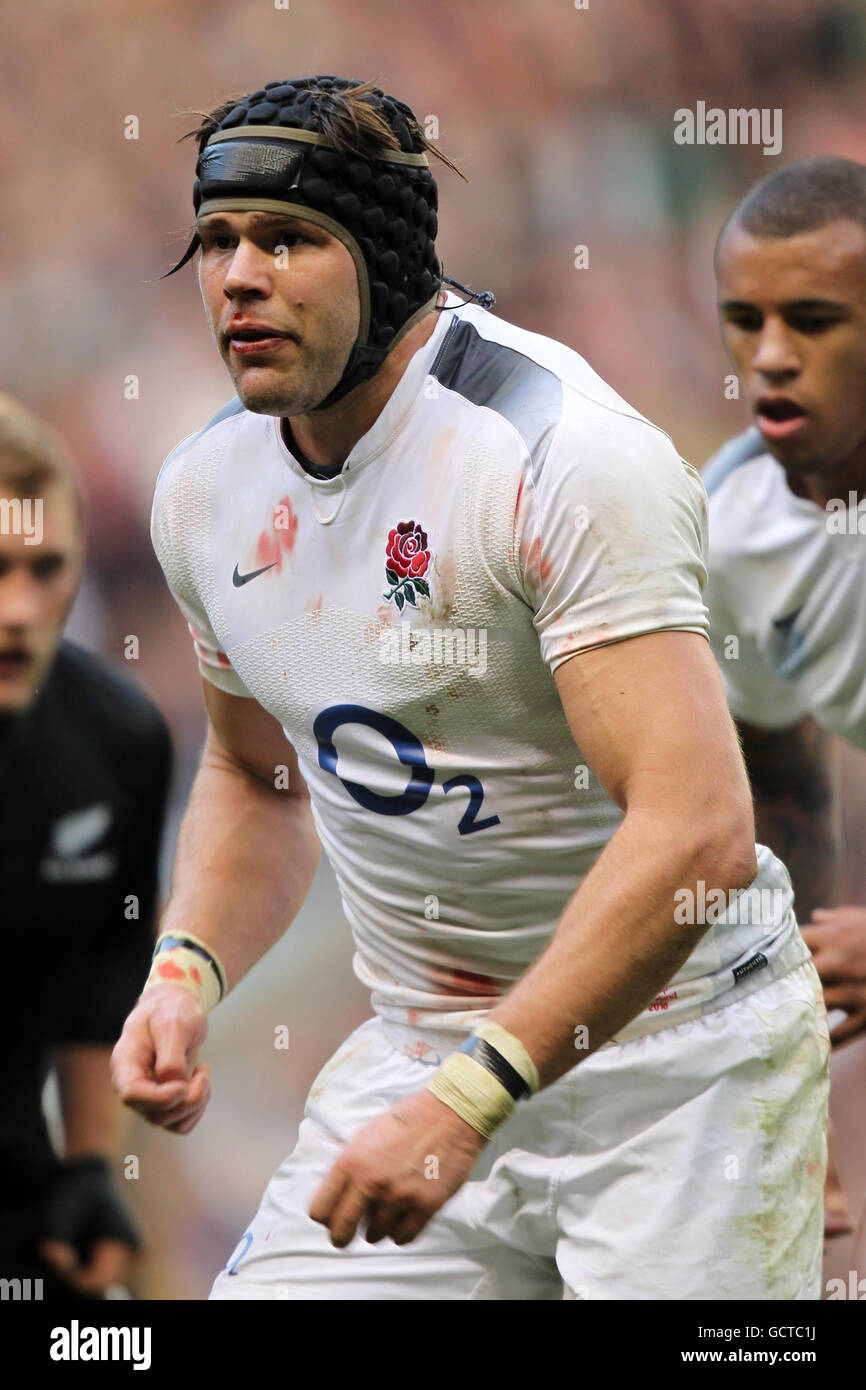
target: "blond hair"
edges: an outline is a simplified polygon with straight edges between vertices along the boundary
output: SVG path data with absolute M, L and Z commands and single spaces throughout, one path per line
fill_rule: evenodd
M 0 495 L 24 498 L 40 495 L 51 486 L 61 485 L 69 489 L 76 499 L 79 515 L 83 509 L 79 482 L 69 452 L 58 434 L 21 403 L 8 395 L 0 392 Z

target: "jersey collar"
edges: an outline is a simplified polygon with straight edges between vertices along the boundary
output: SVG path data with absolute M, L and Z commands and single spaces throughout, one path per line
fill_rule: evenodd
M 454 310 L 461 302 L 457 297 L 449 293 L 445 308 L 437 311 L 438 322 L 431 336 L 411 357 L 402 375 L 373 425 L 354 445 L 340 471 L 327 478 L 317 478 L 305 470 L 286 445 L 282 434 L 280 417 L 272 417 L 272 428 L 280 455 L 288 465 L 314 489 L 330 492 L 344 488 L 349 478 L 381 456 L 401 431 L 422 388 L 425 379 L 454 317 Z

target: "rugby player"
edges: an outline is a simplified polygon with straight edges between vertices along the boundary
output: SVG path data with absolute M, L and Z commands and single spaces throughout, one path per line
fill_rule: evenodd
M 205 310 L 238 396 L 168 457 L 157 483 L 151 534 L 170 587 L 193 633 L 209 720 L 207 741 L 178 844 L 173 889 L 147 983 L 114 1051 L 114 1083 L 124 1101 L 173 1133 L 188 1133 L 208 1104 L 207 1013 L 278 938 L 303 904 L 323 844 L 336 876 L 375 1016 L 355 1030 L 312 1084 L 298 1139 L 212 1289 L 213 1299 L 817 1298 L 819 1288 L 829 1039 L 818 979 L 793 915 L 788 874 L 766 847 L 756 847 L 748 783 L 706 631 L 704 486 L 664 433 L 633 410 L 570 348 L 490 314 L 490 296 L 449 294 L 435 250 L 437 192 L 427 157 L 436 152 L 407 106 L 369 84 L 322 76 L 275 83 L 212 112 L 198 130 L 195 249 Z
M 847 1015 L 832 1030 L 837 1045 L 862 1035 L 866 1027 L 866 906 L 838 903 L 841 864 L 832 735 L 866 750 L 866 167 L 846 159 L 824 156 L 799 162 L 768 177 L 748 193 L 728 217 L 717 244 L 716 263 L 722 335 L 756 423 L 711 459 L 703 473 L 710 499 L 709 600 L 712 642 L 722 670 L 730 709 L 736 718 L 755 796 L 759 839 L 774 849 L 791 869 L 797 914 L 824 985 L 827 1005 Z M 828 1189 L 828 1235 L 852 1228 L 838 1179 Z
M 14 1060 L 0 1076 L 0 1270 L 5 1279 L 35 1279 L 45 1301 L 98 1298 L 125 1279 L 140 1238 L 111 1178 L 128 1118 L 112 1089 L 108 1062 L 118 1031 L 137 996 L 153 947 L 158 857 L 172 749 L 164 720 L 149 699 L 106 661 L 61 636 L 81 577 L 84 554 L 84 509 L 69 455 L 53 431 L 12 398 L 0 395 L 0 859 L 3 937 L 8 957 L 0 985 L 0 1005 Z M 55 1071 L 62 1122 L 61 1153 L 54 1152 L 42 1107 L 43 1084 Z

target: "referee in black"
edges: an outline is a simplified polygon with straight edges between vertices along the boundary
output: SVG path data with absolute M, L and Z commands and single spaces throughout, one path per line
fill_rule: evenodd
M 124 1281 L 138 1237 L 122 1196 L 124 1114 L 110 1084 L 109 1055 L 148 972 L 157 906 L 157 865 L 171 761 L 171 745 L 164 719 L 140 689 L 98 657 L 60 637 L 80 579 L 83 560 L 82 504 L 72 466 L 59 440 L 16 401 L 0 395 L 0 950 L 0 1007 L 8 1061 L 0 1070 L 0 1297 L 93 1300 Z M 63 1152 L 54 1152 L 43 1114 L 41 1091 L 52 1067 L 56 1072 L 63 1126 Z

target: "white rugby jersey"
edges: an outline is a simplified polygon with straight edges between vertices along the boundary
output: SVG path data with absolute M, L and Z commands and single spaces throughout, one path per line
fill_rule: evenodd
M 760 727 L 775 729 L 790 726 L 809 713 L 822 726 L 866 750 L 866 516 L 849 503 L 848 493 L 830 510 L 795 495 L 787 485 L 784 469 L 766 449 L 757 428 L 730 441 L 708 464 L 703 475 L 710 501 L 708 601 L 711 621 L 711 641 L 724 678 L 730 708 L 736 717 Z
M 169 585 L 192 628 L 202 674 L 226 691 L 254 698 L 282 724 L 309 787 L 316 828 L 335 872 L 356 947 L 354 966 L 380 1014 L 395 1022 L 452 1030 L 469 1029 L 543 950 L 566 903 L 623 818 L 587 767 L 569 729 L 551 673 L 565 660 L 595 646 L 662 629 L 709 630 L 703 601 L 706 495 L 698 472 L 679 458 L 668 437 L 625 403 L 577 354 L 555 341 L 522 330 L 479 308 L 448 306 L 427 343 L 416 352 L 381 413 L 334 478 L 312 478 L 286 447 L 278 418 L 249 413 L 235 400 L 170 455 L 158 477 L 151 534 Z M 717 925 L 708 933 L 643 1024 L 671 1023 L 735 983 L 734 969 L 760 952 L 789 964 L 806 954 L 790 914 L 789 880 L 782 866 L 762 849 L 760 885 L 780 887 L 785 900 L 763 925 Z

